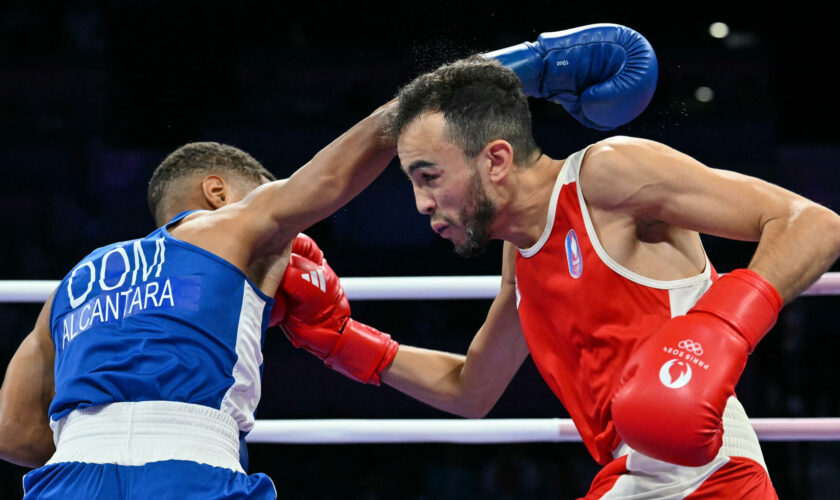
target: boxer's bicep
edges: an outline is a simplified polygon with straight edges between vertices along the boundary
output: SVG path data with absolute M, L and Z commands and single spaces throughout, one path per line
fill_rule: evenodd
M 595 145 L 587 156 L 581 184 L 586 199 L 600 208 L 623 211 L 635 218 L 646 222 L 659 221 L 675 226 L 699 232 L 733 239 L 754 241 L 759 239 L 764 224 L 789 212 L 791 205 L 808 201 L 782 188 L 756 178 L 732 172 L 710 168 L 689 156 L 656 142 L 630 138 L 614 138 Z
M 49 331 L 49 314 L 52 296 L 44 306 L 33 330 L 23 341 L 14 355 L 7 369 L 0 392 L 0 452 L 0 458 L 16 464 L 33 467 L 43 465 L 54 450 L 48 414 L 49 405 L 54 395 L 54 369 L 55 351 Z

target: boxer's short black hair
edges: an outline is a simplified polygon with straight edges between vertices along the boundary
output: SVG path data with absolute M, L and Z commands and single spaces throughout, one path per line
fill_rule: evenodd
M 522 166 L 530 165 L 540 151 L 534 140 L 531 127 L 531 116 L 526 97 L 522 93 L 520 81 L 514 72 L 494 60 L 489 60 L 477 55 L 444 65 L 432 72 L 421 75 L 405 86 L 398 93 L 398 109 L 390 125 L 390 134 L 395 140 L 409 123 L 425 112 L 441 112 L 445 118 L 448 138 L 461 149 L 467 158 L 474 158 L 491 141 L 501 139 L 513 145 L 515 164 Z
M 271 181 L 276 180 L 275 176 L 266 169 L 255 159 L 249 154 L 235 147 L 214 142 L 196 142 L 183 145 L 168 155 L 154 171 L 148 186 L 147 197 L 150 210 L 157 221 L 161 215 L 162 206 L 168 194 L 179 181 L 198 173 L 208 174 L 233 174 L 243 179 L 262 183 L 262 176 Z

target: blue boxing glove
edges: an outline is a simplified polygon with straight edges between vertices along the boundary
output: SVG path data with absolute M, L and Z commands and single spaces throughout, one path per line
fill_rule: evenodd
M 599 130 L 610 130 L 629 122 L 639 115 L 648 105 L 654 93 L 658 74 L 656 57 L 650 43 L 636 31 L 617 24 L 595 24 L 562 31 L 541 34 L 535 43 L 528 42 L 485 54 L 486 58 L 495 59 L 514 71 L 522 82 L 523 92 L 526 96 L 544 98 L 561 105 L 575 118 L 585 126 Z

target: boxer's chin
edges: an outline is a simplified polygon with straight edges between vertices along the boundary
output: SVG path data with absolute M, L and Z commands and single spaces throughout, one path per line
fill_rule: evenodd
M 479 235 L 474 231 L 469 228 L 466 232 L 466 239 L 463 244 L 457 245 L 454 246 L 454 251 L 458 256 L 466 258 L 479 256 L 485 252 L 488 246 L 489 238 L 484 235 Z

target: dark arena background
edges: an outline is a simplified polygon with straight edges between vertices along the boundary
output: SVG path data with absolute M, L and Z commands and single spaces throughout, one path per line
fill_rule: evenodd
M 621 23 L 642 32 L 656 49 L 660 81 L 651 105 L 637 120 L 608 134 L 583 128 L 558 105 L 531 99 L 537 143 L 552 157 L 561 158 L 611 134 L 638 136 L 666 143 L 710 165 L 764 178 L 840 211 L 840 194 L 835 193 L 840 143 L 834 31 L 823 14 L 794 3 L 784 11 L 740 11 L 699 3 L 669 3 L 665 9 L 644 8 L 632 3 L 538 2 L 348 2 L 342 3 L 118 1 L 35 2 L 9 1 L 0 4 L 0 280 L 56 280 L 96 246 L 145 235 L 155 228 L 144 198 L 150 173 L 168 152 L 187 141 L 210 140 L 233 144 L 251 153 L 279 177 L 288 176 L 331 140 L 389 98 L 416 75 L 456 58 L 536 39 L 538 34 L 599 22 Z M 496 445 L 300 445 L 250 444 L 250 470 L 272 476 L 281 499 L 562 499 L 583 496 L 598 468 L 581 443 Z M 500 244 L 478 259 L 460 260 L 415 209 L 410 185 L 394 163 L 365 193 L 310 230 L 341 277 L 493 275 L 500 273 Z M 750 417 L 839 417 L 840 405 L 836 380 L 840 342 L 836 326 L 839 297 L 802 297 L 784 309 L 778 324 L 752 356 L 737 391 Z M 391 418 L 450 418 L 387 387 L 362 386 L 326 368 L 315 357 L 293 348 L 279 330 L 269 330 L 265 344 L 264 385 L 258 419 Z M 489 308 L 488 300 L 353 301 L 354 317 L 390 333 L 402 343 L 464 353 Z M 840 442 L 762 442 L 769 473 L 782 499 L 840 499 Z M 488 418 L 568 417 L 529 359 Z M 38 305 L 4 303 L 0 305 L 0 366 L 5 367 L 38 315 Z M 755 245 L 705 237 L 704 244 L 718 271 L 747 266 Z M 20 498 L 24 468 L 0 462 L 0 498 Z M 709 35 L 712 23 L 725 22 L 730 31 L 721 39 Z

